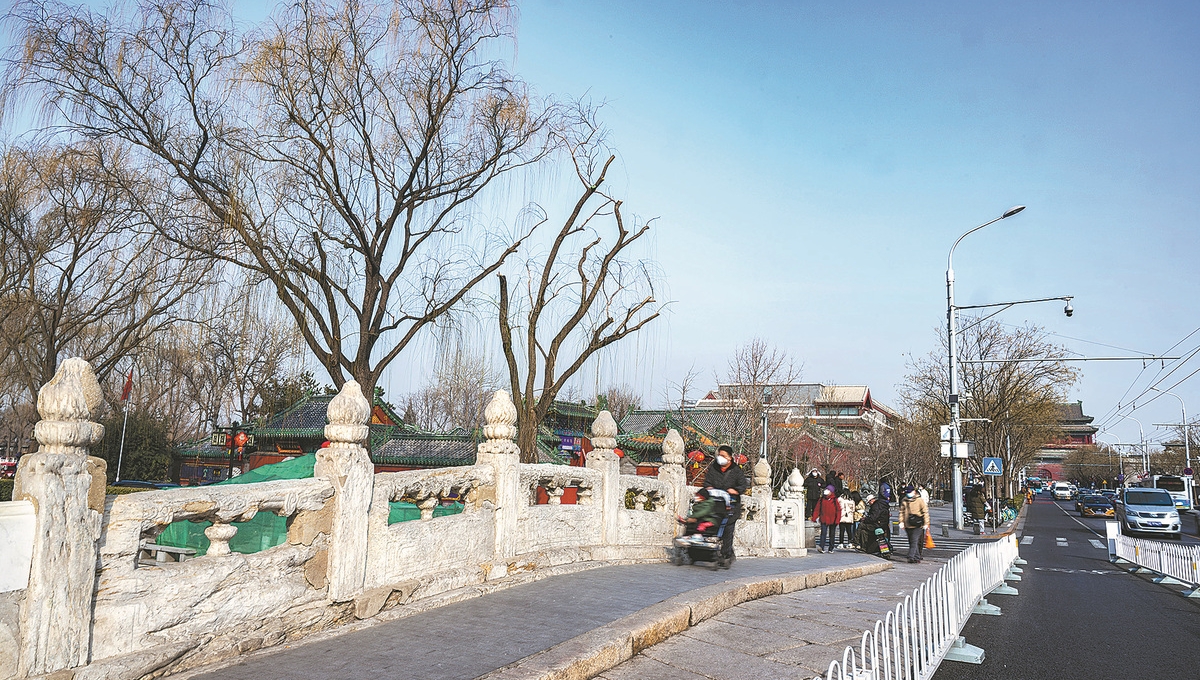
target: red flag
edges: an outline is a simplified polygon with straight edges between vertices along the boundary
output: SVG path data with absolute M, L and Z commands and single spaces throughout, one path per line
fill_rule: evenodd
M 133 370 L 132 367 L 124 384 L 121 396 L 121 401 L 126 401 L 130 398 L 133 385 Z

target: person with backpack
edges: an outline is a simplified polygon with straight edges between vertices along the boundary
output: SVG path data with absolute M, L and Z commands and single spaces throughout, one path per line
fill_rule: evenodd
M 814 508 L 810 521 L 820 524 L 820 536 L 818 542 L 818 553 L 833 552 L 836 530 L 841 520 L 841 507 L 837 499 L 834 495 L 834 487 L 830 485 L 825 488 L 822 496 Z
M 904 495 L 900 507 L 900 520 L 906 531 L 909 543 L 908 558 L 908 563 L 918 563 L 923 560 L 922 551 L 925 535 L 930 523 L 928 506 L 911 484 L 904 489 Z

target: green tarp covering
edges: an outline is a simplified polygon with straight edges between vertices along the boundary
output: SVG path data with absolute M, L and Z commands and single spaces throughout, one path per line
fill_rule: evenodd
M 270 512 L 259 512 L 249 521 L 232 523 L 239 529 L 229 543 L 231 551 L 246 554 L 258 552 L 286 542 L 287 534 L 287 519 Z M 315 454 L 310 454 L 273 464 L 263 466 L 217 484 L 241 484 L 288 479 L 310 478 L 314 475 Z M 167 526 L 155 541 L 158 545 L 194 548 L 198 556 L 206 553 L 210 542 L 203 532 L 212 522 L 177 521 Z M 420 510 L 414 504 L 398 501 L 390 503 L 389 524 L 420 519 Z M 438 517 L 462 513 L 463 506 L 460 502 L 436 507 L 432 516 Z

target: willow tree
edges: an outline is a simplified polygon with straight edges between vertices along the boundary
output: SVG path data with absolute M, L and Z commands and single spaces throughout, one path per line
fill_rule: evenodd
M 162 188 L 155 198 L 168 216 L 158 226 L 176 245 L 244 269 L 251 278 L 267 283 L 294 320 L 306 344 L 337 386 L 353 376 L 369 394 L 383 371 L 421 331 L 455 309 L 518 248 L 526 234 L 502 233 L 483 224 L 477 201 L 497 180 L 546 158 L 557 108 L 534 98 L 498 57 L 514 38 L 508 3 L 501 0 L 302 0 L 281 6 L 263 24 L 246 28 L 223 3 L 206 0 L 152 0 L 102 11 L 51 0 L 20 1 L 11 14 L 20 38 L 7 67 L 8 109 L 36 102 L 55 133 L 105 140 L 126 147 L 137 167 Z
M 1037 326 L 1007 327 L 999 321 L 986 319 L 964 320 L 958 347 L 960 362 L 962 393 L 971 395 L 962 401 L 962 439 L 974 442 L 976 456 L 967 463 L 978 472 L 982 456 L 1004 459 L 1004 479 L 1010 493 L 1017 471 L 1032 462 L 1038 450 L 1061 435 L 1060 423 L 1061 405 L 1078 376 L 1077 370 L 1064 361 L 1068 350 L 1051 342 L 1044 330 Z M 948 384 L 946 339 L 943 332 L 939 349 L 911 362 L 901 391 L 906 410 L 915 422 L 929 432 L 937 432 L 937 425 L 949 423 Z M 931 458 L 938 455 L 931 438 L 926 455 Z

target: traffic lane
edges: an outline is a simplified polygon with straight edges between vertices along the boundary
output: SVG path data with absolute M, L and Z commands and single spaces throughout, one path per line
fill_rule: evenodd
M 1163 536 L 1146 533 L 1138 534 L 1137 537 L 1174 542 L 1186 545 L 1200 545 L 1200 538 L 1196 531 L 1196 522 L 1193 513 L 1181 513 L 1181 525 L 1183 529 L 1182 535 L 1179 541 Z M 1081 517 L 1074 507 L 1074 501 L 1051 501 L 1063 511 L 1086 526 L 1100 538 L 1106 541 L 1106 530 L 1105 523 L 1115 519 Z
M 1034 537 L 1031 543 L 1020 545 L 1021 556 L 1027 561 L 1021 581 L 1011 584 L 1019 590 L 1019 596 L 990 595 L 988 601 L 1002 608 L 1002 616 L 972 615 L 962 632 L 968 643 L 984 648 L 987 657 L 981 666 L 945 661 L 934 676 L 935 680 L 1043 679 L 1047 680 L 1143 677 L 1200 678 L 1192 651 L 1200 641 L 1200 603 L 1181 596 L 1175 590 L 1117 569 L 1107 561 L 1107 550 L 1094 547 L 1090 540 L 1097 537 L 1054 503 L 1035 503 L 1027 512 L 1022 538 Z

